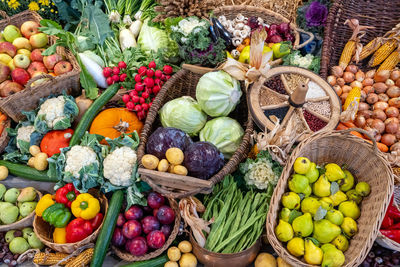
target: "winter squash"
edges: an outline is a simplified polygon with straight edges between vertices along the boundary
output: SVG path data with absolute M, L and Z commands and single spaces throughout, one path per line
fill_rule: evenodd
M 89 130 L 90 134 L 96 134 L 113 139 L 114 139 L 125 133 L 131 133 L 136 130 L 139 135 L 143 127 L 143 123 L 139 120 L 134 112 L 132 112 L 125 108 L 110 108 L 104 110 L 97 115 L 93 121 Z M 106 144 L 105 139 L 100 143 Z
M 50 157 L 54 155 L 55 154 L 60 153 L 60 149 L 66 147 L 70 146 L 69 145 L 70 140 L 74 132 L 75 131 L 71 129 L 67 129 L 65 130 L 54 130 L 47 133 L 43 138 L 40 144 L 40 150 L 45 153 Z

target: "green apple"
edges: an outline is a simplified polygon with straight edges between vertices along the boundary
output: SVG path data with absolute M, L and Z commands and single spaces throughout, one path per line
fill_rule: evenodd
M 26 55 L 29 59 L 31 54 L 31 53 L 32 52 L 26 49 L 19 49 L 18 51 L 17 49 L 17 54 L 21 54 Z
M 14 62 L 15 67 L 25 69 L 29 67 L 30 61 L 29 57 L 26 57 L 28 56 L 21 54 L 19 54 L 15 56 L 13 60 Z
M 39 33 L 32 35 L 29 40 L 33 48 L 41 48 L 46 46 L 48 42 L 48 38 L 47 34 L 43 33 Z
M 17 38 L 22 36 L 20 30 L 14 25 L 9 25 L 4 28 L 3 35 L 6 41 L 11 42 L 11 43 Z

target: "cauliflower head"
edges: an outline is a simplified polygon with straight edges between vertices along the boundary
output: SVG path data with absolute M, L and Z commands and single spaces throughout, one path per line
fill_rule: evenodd
M 269 184 L 276 185 L 277 181 L 279 177 L 273 170 L 273 165 L 271 161 L 266 160 L 262 160 L 260 161 L 259 161 L 249 165 L 249 171 L 245 174 L 244 178 L 248 185 L 254 185 L 259 189 L 264 189 L 268 188 Z
M 19 140 L 24 141 L 30 143 L 31 135 L 35 130 L 35 127 L 32 125 L 28 125 L 30 126 L 24 126 L 20 127 L 17 131 L 17 138 L 16 136 L 17 141 L 16 144 L 19 149 L 21 149 L 20 145 L 18 141 Z
M 88 166 L 95 163 L 99 164 L 99 162 L 97 158 L 97 155 L 93 149 L 89 147 L 85 146 L 76 145 L 71 148 L 66 154 L 66 163 L 64 171 L 72 173 L 72 174 L 75 178 L 79 178 L 79 172 L 83 167 Z
M 103 162 L 103 167 L 104 177 L 110 180 L 111 184 L 118 186 L 128 186 L 132 184 L 131 177 L 133 168 L 137 160 L 137 156 L 135 151 L 129 147 L 124 146 L 114 150 L 114 151 L 107 155 Z
M 45 115 L 44 119 L 46 123 L 49 128 L 53 128 L 56 123 L 66 117 L 64 113 L 65 100 L 64 96 L 59 96 L 55 98 L 50 98 L 45 101 L 41 106 L 39 112 L 38 110 L 38 115 Z

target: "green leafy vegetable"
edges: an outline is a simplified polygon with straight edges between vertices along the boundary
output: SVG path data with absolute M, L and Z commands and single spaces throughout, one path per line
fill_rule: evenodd
M 308 69 L 316 73 L 319 73 L 320 65 L 320 57 L 312 55 L 313 54 L 307 54 L 306 56 L 302 56 L 300 52 L 300 51 L 297 50 L 287 55 L 283 58 L 283 65 L 297 66 L 300 67 Z

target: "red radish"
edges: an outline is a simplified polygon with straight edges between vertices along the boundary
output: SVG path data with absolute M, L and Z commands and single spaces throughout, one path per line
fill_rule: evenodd
M 113 74 L 112 79 L 114 82 L 119 82 L 119 78 L 120 79 L 118 75 L 114 75 Z
M 112 85 L 114 82 L 112 78 L 113 77 L 108 77 L 106 80 L 106 81 L 108 85 Z
M 156 67 L 156 63 L 153 61 L 151 61 L 148 66 L 150 68 L 151 68 L 155 69 Z
M 137 74 L 136 74 L 134 78 L 135 82 L 141 82 L 142 80 L 142 79 L 141 75 Z
M 143 92 L 142 95 L 143 98 L 146 99 L 149 97 L 149 93 L 145 92 Z
M 120 69 L 117 67 L 113 67 L 112 71 L 114 75 L 118 75 L 120 73 Z
M 133 96 L 138 96 L 138 92 L 134 90 L 131 91 L 131 92 Z
M 105 67 L 103 70 L 103 76 L 107 78 L 111 76 L 112 74 L 112 69 L 109 67 Z
M 135 107 L 134 103 L 130 101 L 126 103 L 126 108 L 129 110 L 133 110 Z
M 163 74 L 161 78 L 162 81 L 166 81 L 167 79 L 165 74 Z
M 148 77 L 146 77 L 143 82 L 146 86 L 152 88 L 154 85 L 154 80 L 152 78 Z
M 154 81 L 155 85 L 159 85 L 161 82 L 162 81 L 158 78 L 154 79 Z M 163 74 L 161 74 L 160 79 L 162 75 Z
M 137 105 L 135 108 L 135 111 L 139 112 L 139 111 L 143 110 L 142 109 L 141 105 Z
M 152 102 L 149 103 L 149 109 L 152 105 Z
M 166 79 L 168 80 L 172 77 L 170 75 L 166 75 Z
M 158 94 L 158 93 L 160 90 L 160 86 L 154 86 L 153 88 L 153 92 L 154 94 Z
M 140 97 L 136 95 L 137 96 L 133 96 L 132 99 L 133 103 L 138 103 L 140 101 Z
M 171 66 L 167 65 L 166 64 L 163 68 L 163 72 L 166 74 L 172 74 L 173 72 L 173 68 Z
M 139 92 L 143 90 L 144 89 L 144 85 L 140 82 L 139 82 L 135 84 L 135 90 Z
M 145 99 L 142 97 L 140 97 L 139 100 L 140 104 L 141 104 L 145 103 Z
M 145 92 L 149 94 L 149 95 L 153 92 L 152 88 L 150 88 L 146 87 Z
M 149 105 L 147 103 L 143 103 L 142 106 L 143 110 L 148 110 L 149 109 Z
M 124 73 L 119 76 L 121 77 L 119 77 L 121 82 L 125 81 L 126 77 L 127 79 L 127 75 L 128 74 Z
M 129 102 L 130 98 L 129 94 L 125 94 L 127 95 L 123 95 L 122 99 L 124 103 L 125 103 Z
M 146 75 L 147 68 L 145 66 L 141 66 L 138 71 L 139 75 L 143 76 Z
M 146 72 L 147 77 L 153 77 L 155 72 L 151 69 L 148 69 Z
M 155 77 L 160 78 L 162 75 L 163 74 L 161 70 L 156 70 L 155 73 Z
M 139 112 L 137 112 L 137 115 L 139 118 L 141 120 L 145 118 L 145 114 L 143 110 Z
M 120 69 L 124 69 L 128 66 L 127 65 L 124 61 L 120 61 L 118 64 L 118 66 Z

